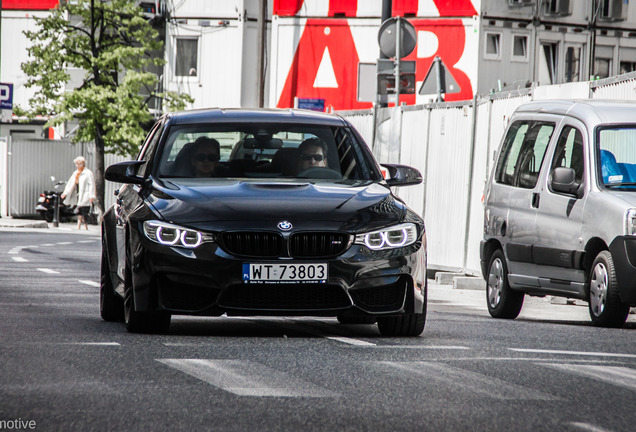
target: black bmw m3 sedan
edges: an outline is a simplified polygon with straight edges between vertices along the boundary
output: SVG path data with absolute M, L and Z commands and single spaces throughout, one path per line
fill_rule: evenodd
M 128 332 L 168 332 L 172 315 L 221 316 L 313 316 L 336 317 L 341 323 L 376 323 L 382 336 L 418 336 L 423 332 L 426 314 L 426 238 L 423 220 L 392 193 L 391 187 L 417 184 L 423 180 L 416 169 L 401 165 L 379 165 L 358 132 L 341 116 L 300 110 L 207 109 L 165 114 L 151 129 L 136 160 L 112 164 L 104 173 L 107 180 L 124 184 L 116 193 L 116 203 L 105 213 L 102 224 L 102 252 L 100 298 L 101 317 L 107 321 L 124 321 Z

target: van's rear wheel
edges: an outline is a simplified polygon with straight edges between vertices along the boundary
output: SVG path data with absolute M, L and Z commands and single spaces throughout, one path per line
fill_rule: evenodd
M 618 285 L 613 260 L 610 251 L 601 251 L 597 256 L 593 263 L 589 278 L 589 311 L 591 319 L 594 325 L 605 327 L 621 327 L 625 322 L 628 316 L 629 310 L 629 306 L 623 304 L 620 300 L 618 292 Z
M 524 293 L 511 290 L 508 281 L 508 269 L 502 249 L 498 249 L 492 256 L 490 261 L 487 282 L 487 290 L 486 288 L 488 310 L 491 316 L 495 318 L 514 319 L 519 315 L 524 301 Z

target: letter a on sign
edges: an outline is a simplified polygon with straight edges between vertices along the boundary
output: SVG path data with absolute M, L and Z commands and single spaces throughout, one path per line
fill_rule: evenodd
M 359 58 L 347 20 L 335 19 L 308 19 L 298 44 L 293 60 L 277 105 L 281 108 L 294 107 L 294 97 L 302 98 L 325 99 L 325 106 L 330 106 L 336 109 L 355 109 L 370 108 L 372 104 L 357 102 L 356 97 L 356 81 Z

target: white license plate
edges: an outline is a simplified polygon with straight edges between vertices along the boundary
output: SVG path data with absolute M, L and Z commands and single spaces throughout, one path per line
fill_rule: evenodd
M 328 276 L 328 267 L 326 263 L 292 264 L 248 263 L 243 263 L 243 277 L 244 283 L 326 283 Z

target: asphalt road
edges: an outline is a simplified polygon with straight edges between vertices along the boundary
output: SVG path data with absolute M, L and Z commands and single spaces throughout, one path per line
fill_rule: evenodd
M 484 291 L 453 290 L 450 286 L 431 285 L 427 325 L 421 338 L 382 338 L 375 326 L 341 325 L 336 320 L 321 318 L 174 318 L 169 335 L 129 335 L 121 324 L 103 322 L 99 316 L 98 284 L 100 251 L 99 231 L 0 229 L 0 430 L 87 431 L 551 431 L 636 431 L 636 317 L 632 314 L 624 329 L 601 329 L 590 326 L 586 305 L 529 298 L 518 320 L 494 320 L 487 315 Z

